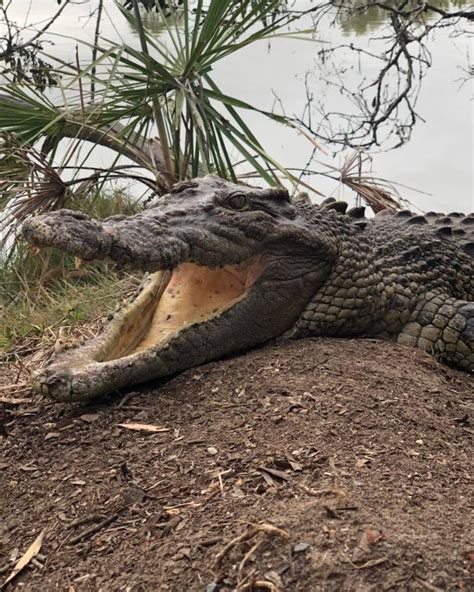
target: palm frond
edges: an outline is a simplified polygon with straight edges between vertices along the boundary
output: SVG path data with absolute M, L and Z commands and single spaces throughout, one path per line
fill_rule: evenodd
M 15 232 L 15 229 L 34 213 L 42 213 L 62 207 L 66 194 L 67 186 L 62 180 L 55 168 L 48 163 L 42 154 L 33 148 L 26 148 L 20 145 L 10 147 L 9 157 L 21 167 L 21 173 L 5 180 L 3 189 L 9 200 L 7 209 L 3 218 L 0 230 L 0 250 L 9 241 Z
M 282 12 L 271 22 L 266 22 L 265 15 L 279 4 L 279 0 L 197 0 L 192 3 L 184 0 L 182 26 L 162 15 L 164 35 L 158 37 L 147 31 L 140 20 L 118 4 L 121 14 L 140 32 L 141 49 L 100 36 L 93 44 L 78 41 L 88 52 L 93 48 L 96 59 L 87 64 L 67 63 L 52 55 L 45 56 L 55 62 L 61 75 L 58 86 L 62 103 L 56 102 L 34 89 L 16 84 L 4 76 L 3 92 L 0 96 L 0 134 L 14 138 L 17 144 L 13 151 L 0 146 L 0 182 L 5 190 L 2 204 L 6 211 L 3 222 L 8 228 L 7 234 L 29 215 L 62 206 L 66 195 L 79 180 L 88 188 L 93 182 L 102 184 L 120 174 L 125 178 L 129 174 L 116 168 L 117 159 L 123 155 L 153 174 L 154 179 L 139 179 L 159 191 L 166 191 L 170 179 L 179 179 L 211 172 L 237 181 L 236 160 L 244 160 L 245 166 L 238 169 L 243 173 L 256 172 L 268 185 L 280 185 L 284 177 L 294 186 L 300 181 L 267 152 L 244 120 L 242 111 L 253 111 L 284 125 L 291 123 L 286 117 L 264 110 L 223 92 L 213 80 L 212 71 L 217 63 L 250 44 L 286 34 L 285 27 L 302 15 Z M 95 146 L 105 146 L 115 151 L 115 159 L 109 174 L 91 175 L 81 179 L 80 170 Z M 63 154 L 61 167 L 69 167 L 75 158 L 77 169 L 72 181 L 63 182 L 54 165 L 54 151 L 62 138 L 68 138 L 73 142 Z M 78 159 L 78 149 L 86 142 L 93 142 L 91 147 Z M 14 161 L 16 168 L 3 166 Z

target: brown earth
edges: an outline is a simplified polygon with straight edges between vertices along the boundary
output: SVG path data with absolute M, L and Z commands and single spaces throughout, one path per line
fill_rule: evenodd
M 307 340 L 277 344 L 234 358 L 193 369 L 165 383 L 146 386 L 87 406 L 54 404 L 30 393 L 12 394 L 3 387 L 3 435 L 0 439 L 1 510 L 0 537 L 0 586 L 36 537 L 45 529 L 41 551 L 5 590 L 122 591 L 350 591 L 473 590 L 474 541 L 472 537 L 472 403 L 474 377 L 442 366 L 425 354 L 391 344 L 367 340 Z M 133 430 L 119 425 L 132 423 L 158 426 L 162 431 Z

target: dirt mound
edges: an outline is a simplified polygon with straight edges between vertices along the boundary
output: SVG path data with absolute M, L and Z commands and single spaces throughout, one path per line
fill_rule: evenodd
M 1 475 L 0 572 L 4 581 L 24 552 L 42 530 L 46 530 L 40 553 L 9 586 L 25 590 L 110 591 L 222 591 L 459 590 L 470 590 L 469 567 L 474 561 L 474 546 L 468 535 L 472 520 L 469 480 L 472 470 L 470 407 L 474 390 L 474 377 L 446 368 L 421 352 L 371 340 L 307 340 L 275 344 L 239 357 L 196 368 L 160 385 L 154 384 L 86 406 L 57 405 L 31 395 L 24 403 L 5 405 L 0 465 Z

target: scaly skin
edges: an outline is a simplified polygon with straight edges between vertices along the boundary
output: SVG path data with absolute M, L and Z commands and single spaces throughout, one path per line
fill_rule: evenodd
M 344 214 L 347 205 L 330 200 L 320 208 L 299 197 L 290 203 L 286 190 L 254 188 L 230 183 L 213 176 L 178 184 L 173 191 L 141 214 L 131 217 L 112 217 L 101 223 L 67 209 L 33 218 L 24 225 L 23 236 L 37 246 L 56 246 L 85 259 L 107 259 L 150 272 L 162 271 L 168 279 L 185 262 L 213 269 L 258 260 L 263 271 L 240 299 L 208 320 L 185 325 L 163 343 L 110 360 L 104 352 L 118 339 L 128 312 L 119 313 L 101 337 L 79 348 L 61 353 L 35 376 L 34 386 L 60 400 L 82 400 L 120 388 L 174 373 L 284 335 L 291 338 L 309 335 L 351 336 L 358 335 L 385 336 L 429 352 L 469 372 L 474 372 L 474 216 L 428 214 L 425 218 L 404 211 L 394 215 L 385 212 L 368 221 L 359 207 Z
M 301 336 L 310 334 L 344 336 L 364 333 L 373 335 L 390 336 L 402 344 L 415 346 L 471 372 L 474 367 L 474 260 L 471 256 L 473 245 L 474 216 L 457 216 L 452 219 L 440 216 L 421 217 L 403 211 L 395 215 L 380 214 L 369 222 L 362 235 L 343 246 L 343 260 L 350 262 L 346 270 L 335 268 L 323 287 L 317 293 L 295 326 L 292 336 Z M 449 232 L 448 222 L 454 227 L 455 233 Z M 357 268 L 357 262 L 362 259 L 363 264 Z

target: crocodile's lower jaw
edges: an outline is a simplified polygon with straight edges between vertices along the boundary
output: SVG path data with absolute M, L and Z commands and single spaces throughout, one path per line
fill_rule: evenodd
M 149 275 L 136 298 L 115 314 L 102 333 L 92 341 L 72 350 L 60 352 L 50 364 L 33 375 L 32 384 L 35 389 L 58 400 L 85 400 L 128 384 L 127 374 L 152 358 L 157 358 L 170 342 L 180 338 L 180 333 L 184 328 L 195 327 L 199 332 L 199 326 L 217 317 L 245 298 L 251 287 L 261 274 L 264 268 L 263 257 L 258 257 L 237 265 L 228 265 L 221 268 L 213 269 L 186 262 L 173 271 L 157 272 Z M 150 380 L 158 376 L 149 376 Z

